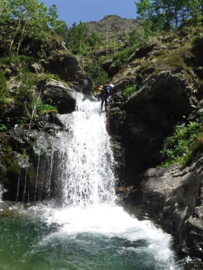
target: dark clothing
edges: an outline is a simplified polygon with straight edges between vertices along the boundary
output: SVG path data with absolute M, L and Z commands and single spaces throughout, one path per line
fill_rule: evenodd
M 101 110 L 103 109 L 103 105 L 105 102 L 105 110 L 107 110 L 107 96 L 101 96 L 102 101 L 101 102 Z
M 103 107 L 104 102 L 105 104 L 105 110 L 107 110 L 107 99 L 109 95 L 108 89 L 110 88 L 107 86 L 105 86 L 101 91 L 101 92 L 100 96 L 102 100 L 101 105 L 101 110 Z

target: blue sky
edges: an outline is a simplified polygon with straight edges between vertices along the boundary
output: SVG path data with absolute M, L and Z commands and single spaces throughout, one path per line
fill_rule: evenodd
M 136 9 L 135 0 L 39 0 L 39 2 L 44 2 L 47 7 L 49 7 L 53 4 L 56 4 L 57 8 L 57 12 L 60 19 L 63 19 L 70 27 L 75 21 L 78 25 L 80 19 L 84 22 L 95 21 L 99 21 L 107 15 L 117 15 L 123 18 L 127 18 L 136 19 Z

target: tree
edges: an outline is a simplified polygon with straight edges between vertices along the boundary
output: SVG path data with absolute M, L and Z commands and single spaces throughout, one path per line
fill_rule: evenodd
M 186 20 L 192 18 L 197 18 L 201 15 L 203 15 L 203 0 L 146 0 L 141 0 L 135 3 L 137 7 L 137 12 L 140 16 L 137 18 L 142 20 L 142 23 L 145 31 L 145 35 L 152 34 L 156 29 L 156 31 L 160 29 L 166 30 L 170 30 L 176 28 Z
M 98 86 L 102 84 L 107 80 L 108 80 L 108 74 L 104 71 L 96 60 L 93 60 L 92 64 L 88 69 L 87 71 L 90 76 L 91 79 L 93 80 L 96 87 L 100 87 Z
M 17 40 L 18 43 L 16 51 L 17 55 L 21 44 L 26 35 L 27 36 L 32 38 L 35 37 L 42 38 L 42 39 L 47 37 L 47 33 L 49 30 L 56 31 L 65 26 L 65 22 L 57 19 L 58 17 L 56 9 L 56 5 L 53 5 L 49 8 L 46 7 L 44 3 L 39 3 L 38 0 L 1 0 L 0 7 L 0 24 L 4 25 L 4 28 L 8 28 L 6 32 L 7 36 L 10 40 L 8 51 L 9 55 L 12 51 L 14 42 Z
M 99 34 L 95 29 L 89 39 L 89 43 L 91 47 L 96 47 L 102 44 L 102 39 Z
M 77 37 L 79 41 L 79 49 L 80 51 L 82 47 L 82 43 L 85 37 L 86 27 L 86 26 L 80 19 L 80 22 L 77 28 Z
M 188 0 L 189 7 L 191 11 L 191 17 L 196 18 L 198 18 L 200 15 L 199 1 L 200 2 L 199 0 Z
M 140 0 L 139 2 L 135 2 L 135 3 L 137 7 L 137 12 L 140 16 L 137 18 L 142 21 L 141 22 L 141 23 L 144 29 L 145 40 L 146 39 L 148 39 L 152 31 L 151 32 L 152 24 L 152 19 L 153 11 L 152 6 L 150 0 Z

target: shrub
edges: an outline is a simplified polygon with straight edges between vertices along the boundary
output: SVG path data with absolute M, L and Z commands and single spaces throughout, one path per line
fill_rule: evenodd
M 127 98 L 131 96 L 131 95 L 137 91 L 137 86 L 135 83 L 134 85 L 126 87 L 124 94 Z
M 12 55 L 1 57 L 0 60 L 0 67 L 6 66 L 10 66 L 12 64 L 10 63 L 17 65 L 21 64 L 20 65 L 25 68 L 25 67 L 28 68 L 28 66 L 35 62 L 34 58 L 27 56 L 14 54 L 10 54 Z
M 121 64 L 125 63 L 129 58 L 132 53 L 134 52 L 135 48 L 127 48 L 123 50 L 114 54 L 113 58 L 114 62 Z
M 186 166 L 189 162 L 193 160 L 194 156 L 194 154 L 198 152 L 203 149 L 203 123 L 195 122 L 190 122 L 186 127 L 184 123 L 175 127 L 174 132 L 171 136 L 166 138 L 163 145 L 163 149 L 160 152 L 161 155 L 163 160 L 162 165 L 163 167 L 167 167 L 174 163 L 179 162 L 182 166 Z
M 35 117 L 36 119 L 41 116 L 43 116 L 49 113 L 52 113 L 57 114 L 58 112 L 57 108 L 53 106 L 48 104 L 44 104 L 42 101 L 38 101 L 36 107 L 36 117 Z
M 97 61 L 93 61 L 91 66 L 88 68 L 87 72 L 92 80 L 94 81 L 96 87 L 100 87 L 98 86 L 105 83 L 104 82 L 108 80 L 108 75 L 101 67 Z

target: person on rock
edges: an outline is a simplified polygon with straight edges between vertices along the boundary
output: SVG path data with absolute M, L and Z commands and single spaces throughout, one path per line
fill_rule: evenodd
M 109 85 L 101 87 L 100 88 L 101 105 L 101 111 L 103 108 L 103 104 L 105 104 L 105 111 L 107 111 L 107 98 L 109 97 L 109 93 L 110 89 L 114 87 L 112 84 L 109 84 Z

